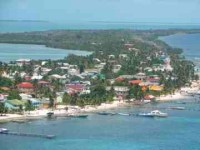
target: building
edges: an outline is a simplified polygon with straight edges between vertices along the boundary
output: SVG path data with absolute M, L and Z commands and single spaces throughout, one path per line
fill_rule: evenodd
M 0 102 L 2 102 L 6 100 L 6 96 L 4 94 L 0 94 Z
M 132 80 L 128 82 L 130 83 L 128 84 L 137 85 L 138 85 L 143 81 L 139 80 Z
M 89 94 L 90 92 L 89 88 L 85 85 L 87 84 L 74 83 L 70 83 L 72 84 L 67 84 L 65 85 L 66 89 L 66 92 L 69 94 L 73 94 L 77 93 L 82 94 Z
M 30 59 L 19 59 L 15 61 L 17 62 L 16 63 L 18 66 L 29 65 L 31 61 Z
M 24 106 L 25 108 L 26 101 L 20 100 L 16 100 L 18 99 L 14 100 L 6 100 L 5 103 L 5 108 L 6 106 L 9 110 L 16 109 L 20 109 L 21 106 L 23 110 Z
M 113 88 L 115 93 L 118 98 L 119 98 L 119 97 L 123 99 L 126 98 L 127 94 L 128 96 L 129 88 L 126 86 L 114 86 Z M 105 88 L 107 89 L 105 90 L 110 91 L 111 90 L 111 86 L 109 86 Z
M 119 54 L 119 58 L 122 59 L 127 59 L 128 58 L 127 54 Z
M 22 93 L 28 93 L 26 94 L 30 93 L 28 94 L 33 93 L 34 89 L 34 87 L 32 83 L 28 82 L 23 82 L 17 85 L 18 90 Z
M 115 74 L 116 72 L 117 74 L 118 70 L 119 72 L 122 66 L 120 65 L 114 65 L 113 68 L 113 70 L 112 70 Z

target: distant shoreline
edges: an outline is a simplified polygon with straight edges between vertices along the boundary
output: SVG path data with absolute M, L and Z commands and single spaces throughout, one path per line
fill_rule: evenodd
M 39 22 L 48 23 L 50 21 L 42 20 L 0 20 L 0 22 Z

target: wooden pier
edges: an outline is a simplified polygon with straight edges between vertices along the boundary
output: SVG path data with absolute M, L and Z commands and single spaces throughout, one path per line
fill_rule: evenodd
M 27 133 L 13 132 L 0 132 L 0 134 L 11 135 L 20 136 L 35 137 L 41 138 L 52 139 L 56 137 L 55 135 L 51 135 L 39 134 Z

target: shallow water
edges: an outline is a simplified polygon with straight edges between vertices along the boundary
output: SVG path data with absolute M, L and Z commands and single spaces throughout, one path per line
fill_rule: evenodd
M 200 132 L 199 128 L 200 124 L 200 103 L 193 101 L 186 101 L 188 104 L 180 104 L 176 102 L 169 102 L 154 104 L 149 104 L 142 107 L 140 106 L 132 106 L 109 110 L 111 112 L 119 112 L 135 114 L 139 112 L 148 112 L 155 109 L 158 109 L 169 114 L 168 118 L 160 118 L 155 119 L 151 118 L 145 118 L 133 116 L 102 116 L 95 114 L 89 114 L 88 119 L 68 118 L 59 118 L 51 120 L 46 120 L 46 119 L 29 122 L 22 124 L 12 123 L 0 124 L 0 127 L 4 127 L 14 131 L 51 134 L 55 134 L 57 137 L 51 140 L 39 138 L 21 137 L 5 135 L 0 135 L 0 145 L 1 149 L 6 150 L 28 150 L 26 149 L 33 150 L 37 149 L 40 150 L 92 150 L 137 150 L 178 150 L 176 149 L 187 150 L 189 149 L 196 150 L 200 149 L 200 138 L 199 136 Z M 167 108 L 170 106 L 184 106 L 187 110 L 171 110 Z
M 200 59 L 200 33 L 196 33 L 198 34 L 178 34 L 162 37 L 159 38 L 164 41 L 168 44 L 173 47 L 180 48 L 182 48 L 184 50 L 183 53 L 186 57 L 186 58 L 193 59 Z
M 62 59 L 70 54 L 80 55 L 85 56 L 91 54 L 91 52 L 82 51 L 74 50 L 69 50 L 53 48 L 50 48 L 43 45 L 39 45 L 23 44 L 0 44 L 0 61 L 6 62 L 13 61 L 23 58 L 30 59 L 38 60 L 41 59 L 41 60 L 46 59 L 51 59 L 53 60 Z

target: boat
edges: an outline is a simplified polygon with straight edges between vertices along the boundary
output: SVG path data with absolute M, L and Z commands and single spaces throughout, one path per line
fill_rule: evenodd
M 116 113 L 106 112 L 97 112 L 98 115 L 116 115 Z
M 47 117 L 51 118 L 54 114 L 54 113 L 55 112 L 51 111 L 47 113 Z
M 151 100 L 143 100 L 143 102 L 144 104 L 151 103 Z
M 118 113 L 118 115 L 125 116 L 130 116 L 130 114 L 124 113 Z
M 5 128 L 0 128 L 0 133 L 8 133 L 9 130 Z
M 20 119 L 18 120 L 12 120 L 12 122 L 19 123 L 26 123 L 27 121 L 28 120 Z
M 69 115 L 69 117 L 78 118 L 87 118 L 89 116 L 87 115 L 83 115 L 85 114 L 81 115 Z
M 180 110 L 185 110 L 185 107 L 169 107 L 169 109 Z
M 144 117 L 166 117 L 169 115 L 166 113 L 161 112 L 158 110 L 153 110 L 155 111 L 151 111 L 150 113 L 140 113 L 137 115 Z

